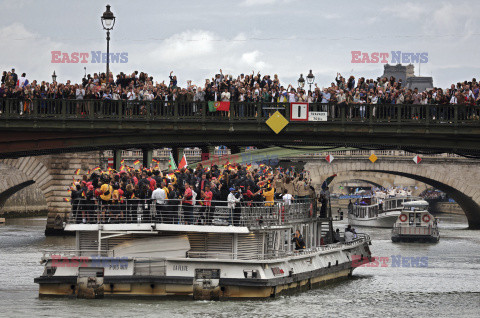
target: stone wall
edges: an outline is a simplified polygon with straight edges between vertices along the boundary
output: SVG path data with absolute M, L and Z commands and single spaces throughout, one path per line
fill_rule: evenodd
M 41 215 L 46 215 L 48 211 L 47 203 L 44 194 L 34 183 L 14 194 L 5 201 L 4 205 L 0 209 L 0 216 L 5 217 L 19 217 Z

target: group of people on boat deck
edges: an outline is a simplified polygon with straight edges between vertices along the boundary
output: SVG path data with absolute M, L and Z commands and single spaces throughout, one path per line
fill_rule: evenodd
M 113 170 L 103 173 L 93 173 L 84 176 L 76 182 L 71 192 L 71 200 L 76 223 L 112 223 L 137 221 L 137 207 L 140 206 L 143 211 L 149 211 L 151 202 L 155 202 L 155 221 L 165 223 L 179 223 L 178 211 L 180 205 L 184 224 L 194 224 L 200 222 L 211 225 L 213 206 L 224 206 L 233 210 L 233 219 L 229 223 L 237 226 L 239 219 L 239 209 L 240 205 L 272 207 L 277 201 L 289 206 L 295 200 L 315 198 L 315 191 L 306 173 L 272 168 L 263 164 L 254 169 L 249 165 L 226 164 L 221 170 L 216 164 L 206 169 L 200 163 L 195 170 L 184 168 L 180 170 L 164 172 L 150 169 L 117 172 Z M 194 216 L 194 206 L 200 206 L 200 218 Z M 143 212 L 143 217 L 148 214 Z

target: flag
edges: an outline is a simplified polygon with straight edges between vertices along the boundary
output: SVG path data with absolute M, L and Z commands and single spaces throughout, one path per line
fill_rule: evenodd
M 329 177 L 323 182 L 321 188 L 323 189 L 321 190 L 326 190 L 326 189 L 333 180 L 337 175 L 335 174 Z
M 157 160 L 152 158 L 152 162 L 157 163 L 158 165 L 159 161 Z
M 80 174 L 80 170 L 82 169 L 76 169 L 75 171 L 75 175 L 79 175 Z
M 188 164 L 187 165 L 187 160 L 185 154 L 183 154 L 183 156 L 179 164 L 178 169 L 181 169 L 187 166 Z
M 123 165 L 125 161 L 125 159 L 122 159 L 120 162 L 121 165 Z
M 210 101 L 208 102 L 209 110 L 210 112 L 221 111 L 229 111 L 230 109 L 230 102 L 228 101 L 221 101 L 213 102 L 215 101 Z
M 174 159 L 172 154 L 170 150 L 170 155 L 169 162 L 168 164 L 170 169 L 174 170 L 177 169 L 177 166 Z
M 418 164 L 422 161 L 421 156 L 420 158 L 417 154 L 413 159 L 413 161 L 417 164 Z
M 64 202 L 70 202 L 70 199 L 68 198 L 63 198 Z
M 102 169 L 98 166 L 94 168 L 93 171 L 96 171 Z
M 334 160 L 334 156 L 329 154 L 329 155 L 326 156 L 325 159 L 328 163 L 330 163 Z
M 121 171 L 125 170 L 125 166 L 123 165 L 120 166 L 120 171 Z
M 140 163 L 140 159 L 139 161 L 138 159 L 134 161 L 133 164 L 134 165 L 136 165 Z
M 252 166 L 252 164 L 247 164 L 246 166 L 246 170 L 250 170 Z

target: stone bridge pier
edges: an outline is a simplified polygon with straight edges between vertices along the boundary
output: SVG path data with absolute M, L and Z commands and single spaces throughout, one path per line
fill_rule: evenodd
M 387 175 L 412 179 L 421 182 L 438 189 L 446 193 L 457 202 L 464 212 L 467 218 L 470 229 L 480 229 L 480 166 L 477 160 L 451 160 L 447 158 L 443 158 L 436 160 L 424 160 L 419 164 L 415 164 L 410 158 L 406 159 L 379 159 L 375 164 L 366 159 L 340 159 L 328 164 L 323 160 L 306 160 L 305 169 L 309 171 L 313 182 L 319 188 L 324 180 L 329 176 L 336 174 L 343 180 L 352 179 L 357 179 L 368 180 L 380 184 L 382 183 L 382 176 Z M 360 177 L 362 173 L 366 174 L 364 178 Z M 394 180 L 392 178 L 384 180 Z
M 0 178 L 0 212 L 7 201 L 17 192 L 29 186 L 42 193 L 45 199 L 48 216 L 45 234 L 59 234 L 63 233 L 63 223 L 71 207 L 71 203 L 64 199 L 71 197 L 67 190 L 72 184 L 74 179 L 81 178 L 74 173 L 78 169 L 84 174 L 93 167 L 101 165 L 101 156 L 100 152 L 87 152 L 85 153 L 73 153 L 28 157 L 23 157 L 16 159 L 6 159 L 0 160 L 0 169 L 8 170 L 8 174 L 3 174 Z

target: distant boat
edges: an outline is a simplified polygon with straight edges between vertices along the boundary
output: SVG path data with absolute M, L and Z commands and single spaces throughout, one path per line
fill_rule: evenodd
M 391 228 L 400 214 L 404 203 L 407 202 L 419 200 L 419 197 L 403 196 L 396 196 L 383 199 L 381 196 L 377 195 L 372 197 L 367 197 L 360 199 L 359 198 L 355 204 L 349 204 L 348 209 L 348 221 L 350 225 L 363 226 L 370 227 Z
M 418 200 L 404 203 L 404 208 L 395 223 L 392 230 L 392 237 L 391 235 L 392 242 L 429 242 L 434 243 L 438 242 L 440 237 L 436 218 L 428 212 L 429 203 L 424 200 Z

